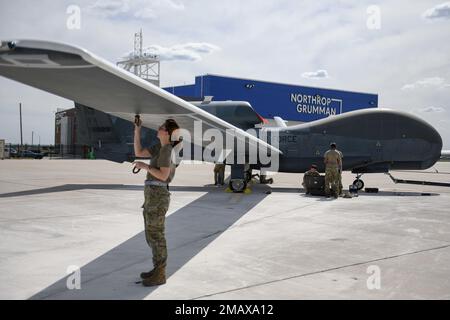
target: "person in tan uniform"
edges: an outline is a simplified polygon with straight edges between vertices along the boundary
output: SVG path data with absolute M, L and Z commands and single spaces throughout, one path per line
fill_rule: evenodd
M 326 151 L 324 155 L 325 171 L 325 193 L 328 198 L 330 195 L 330 186 L 334 197 L 336 198 L 338 197 L 339 181 L 339 171 L 341 167 L 342 163 L 342 159 L 340 153 L 336 149 L 336 145 L 334 142 L 330 144 L 330 150 Z
M 145 201 L 142 207 L 143 211 L 146 240 L 152 251 L 154 268 L 150 271 L 141 273 L 142 283 L 145 286 L 151 286 L 160 285 L 166 283 L 167 246 L 165 236 L 165 216 L 168 210 L 170 202 L 170 195 L 168 187 L 174 176 L 176 167 L 172 157 L 172 151 L 180 141 L 172 141 L 172 135 L 179 127 L 175 120 L 171 119 L 166 120 L 159 128 L 157 136 L 160 142 L 149 148 L 143 148 L 140 139 L 141 122 L 138 118 L 135 123 L 134 144 L 134 149 L 136 157 L 151 157 L 150 164 L 139 161 L 134 161 L 135 169 L 144 169 L 147 173 L 144 190 Z

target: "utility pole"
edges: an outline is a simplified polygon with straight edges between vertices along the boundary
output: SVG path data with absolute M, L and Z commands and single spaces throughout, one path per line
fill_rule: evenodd
M 32 131 L 32 141 L 31 146 L 33 146 L 34 138 L 34 131 Z
M 20 117 L 20 134 L 21 140 L 20 151 L 22 151 L 23 147 L 23 139 L 22 122 L 22 105 L 23 104 L 19 103 Z

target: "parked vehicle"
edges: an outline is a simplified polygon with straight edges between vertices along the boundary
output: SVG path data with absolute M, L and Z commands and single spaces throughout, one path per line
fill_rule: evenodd
M 21 152 L 19 156 L 25 158 L 41 159 L 43 158 L 43 154 L 27 150 L 28 151 L 25 151 Z
M 6 158 L 10 158 L 17 157 L 17 150 L 13 148 L 5 147 L 4 150 L 4 157 Z

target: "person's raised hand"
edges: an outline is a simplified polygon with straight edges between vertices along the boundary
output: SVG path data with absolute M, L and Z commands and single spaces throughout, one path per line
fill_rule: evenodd
M 136 129 L 140 129 L 142 125 L 142 122 L 139 115 L 136 115 L 135 118 L 135 122 L 134 120 L 135 127 Z

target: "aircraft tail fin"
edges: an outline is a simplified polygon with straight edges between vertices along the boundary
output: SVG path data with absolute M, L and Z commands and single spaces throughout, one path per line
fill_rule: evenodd
M 78 148 L 84 152 L 93 151 L 95 158 L 108 160 L 121 163 L 127 161 L 132 161 L 135 159 L 133 147 L 133 133 L 134 127 L 133 123 L 95 109 L 85 106 L 81 104 L 75 103 L 75 109 L 77 129 L 76 134 L 76 144 Z M 152 144 L 157 142 L 156 134 L 151 130 L 147 128 L 142 128 L 141 132 L 145 137 L 144 141 L 148 141 Z

